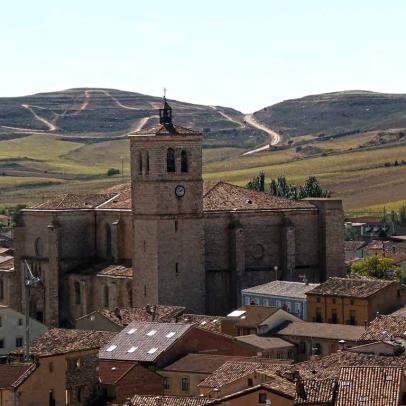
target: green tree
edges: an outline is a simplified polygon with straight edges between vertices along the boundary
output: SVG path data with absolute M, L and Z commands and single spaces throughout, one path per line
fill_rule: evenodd
M 402 273 L 401 268 L 395 265 L 392 259 L 380 256 L 368 256 L 352 264 L 351 269 L 352 273 L 355 273 L 360 275 L 376 277 L 381 279 L 400 280 Z
M 246 188 L 257 191 L 264 192 L 265 190 L 265 176 L 264 172 L 260 172 L 258 176 L 255 177 L 246 184 Z
M 399 210 L 398 218 L 401 225 L 406 225 L 406 206 L 404 205 L 402 205 Z
M 109 168 L 106 173 L 107 176 L 113 176 L 119 174 L 120 174 L 120 170 L 115 168 Z

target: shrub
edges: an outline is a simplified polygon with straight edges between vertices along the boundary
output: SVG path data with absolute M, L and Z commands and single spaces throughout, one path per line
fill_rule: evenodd
M 120 170 L 115 168 L 109 168 L 106 173 L 108 177 L 109 176 L 112 176 L 120 174 Z

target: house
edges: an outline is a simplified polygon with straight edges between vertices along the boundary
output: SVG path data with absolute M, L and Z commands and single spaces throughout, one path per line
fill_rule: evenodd
M 228 361 L 235 360 L 241 361 L 246 360 L 252 360 L 252 358 L 244 357 L 222 355 L 200 354 L 195 354 L 191 353 L 186 355 L 173 363 L 157 371 L 163 378 L 164 395 L 198 396 L 199 392 L 197 385 Z
M 349 219 L 345 222 L 345 227 L 351 234 L 355 239 L 371 239 L 392 234 L 394 233 L 394 224 L 390 225 L 384 222 L 381 217 L 367 216 L 362 216 L 360 217 L 356 217 Z
M 399 339 L 406 340 L 406 317 L 401 315 L 390 314 L 392 315 L 380 315 L 375 318 L 364 331 L 359 338 L 360 341 L 366 342 L 370 342 L 384 340 L 394 340 Z
M 364 331 L 364 328 L 359 326 L 331 324 L 327 323 L 303 322 L 290 322 L 273 331 L 273 335 L 279 337 L 288 342 L 295 344 L 297 351 L 298 360 L 305 360 L 314 355 L 327 355 L 335 352 L 340 349 L 347 348 L 356 345 L 359 338 Z
M 335 406 L 361 405 L 386 406 L 398 406 L 406 404 L 406 388 L 405 365 L 401 367 L 362 366 L 352 367 L 342 367 L 339 376 L 339 382 Z
M 26 320 L 24 315 L 8 307 L 9 306 L 0 305 L 0 356 L 5 356 L 19 348 L 25 346 L 26 334 Z M 30 318 L 29 320 L 30 334 L 30 341 L 41 335 L 47 331 L 48 327 L 34 319 Z
M 100 347 L 113 338 L 114 333 L 79 330 L 57 329 L 51 329 L 35 339 L 31 347 L 31 353 L 34 357 L 36 367 L 24 381 L 19 386 L 18 391 L 20 404 L 26 406 L 49 405 L 85 405 L 99 396 L 98 387 L 98 374 L 97 370 L 98 362 L 97 354 Z M 14 356 L 18 359 L 20 355 L 17 352 Z
M 100 377 L 100 381 L 104 395 L 111 401 L 115 402 L 123 400 L 135 393 L 146 394 L 163 394 L 168 381 L 156 373 L 180 358 L 191 353 L 198 353 L 207 355 L 252 356 L 256 355 L 256 349 L 248 344 L 240 342 L 229 336 L 201 328 L 193 324 L 179 323 L 141 322 L 132 322 L 99 350 L 99 363 L 100 371 L 106 371 Z M 127 380 L 116 380 L 109 371 L 116 371 L 117 369 L 126 374 L 131 372 Z M 186 375 L 182 381 L 183 392 L 189 392 L 192 383 Z M 148 372 L 143 381 L 142 374 L 148 368 Z M 135 366 L 131 370 L 131 363 Z M 141 378 L 131 378 L 132 376 Z M 108 379 L 104 380 L 107 375 Z
M 278 308 L 274 307 L 251 305 L 244 305 L 228 314 L 225 318 L 221 320 L 221 332 L 233 336 L 256 334 L 260 325 L 272 315 L 278 311 Z
M 264 306 L 269 306 L 283 309 L 303 319 L 307 319 L 307 310 L 306 293 L 320 285 L 307 283 L 276 280 L 265 284 L 249 288 L 242 290 L 242 302 L 247 305 L 254 304 Z
M 365 241 L 345 241 L 344 243 L 345 257 L 345 262 L 354 261 L 352 260 L 363 258 L 367 255 L 367 248 L 366 250 L 367 242 Z
M 259 336 L 255 334 L 250 335 L 242 336 L 235 337 L 237 341 L 244 342 L 256 348 L 257 352 L 259 356 L 264 358 L 287 359 L 296 359 L 296 349 L 295 345 L 289 342 L 278 337 L 273 337 Z
M 336 394 L 337 388 L 337 379 L 327 379 L 315 380 L 317 379 L 302 380 L 299 376 L 296 382 L 296 394 L 294 402 L 294 405 L 307 406 L 307 405 L 316 406 L 333 406 Z
M 119 332 L 130 323 L 140 321 L 158 321 L 169 322 L 178 318 L 184 313 L 185 309 L 184 307 L 174 306 L 156 305 L 158 306 L 146 306 L 141 308 L 129 307 L 121 308 L 117 307 L 113 309 L 109 308 L 102 308 L 85 315 L 76 320 L 76 328 L 79 329 L 103 331 L 112 331 Z
M 374 319 L 377 313 L 383 314 L 388 313 L 401 306 L 406 305 L 406 287 L 395 281 L 377 279 L 373 278 L 351 276 L 347 278 L 340 278 L 334 277 L 329 279 L 312 290 L 306 293 L 308 305 L 308 321 L 356 325 L 362 325 Z

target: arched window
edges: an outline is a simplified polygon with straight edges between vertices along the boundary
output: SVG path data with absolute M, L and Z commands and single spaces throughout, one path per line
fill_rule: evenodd
M 181 153 L 181 172 L 188 172 L 188 161 L 187 152 L 184 150 L 182 150 Z
M 107 285 L 104 286 L 103 297 L 104 307 L 109 307 L 109 289 Z
M 167 172 L 175 172 L 176 170 L 175 153 L 173 149 L 172 148 L 168 148 L 167 153 Z
M 81 287 L 79 282 L 77 281 L 75 281 L 74 284 L 75 302 L 78 305 L 82 304 L 81 303 Z
M 141 175 L 142 175 L 142 169 L 143 165 L 142 160 L 142 155 L 141 150 L 138 154 L 138 174 Z
M 35 253 L 37 257 L 42 257 L 44 252 L 43 242 L 41 238 L 37 237 L 35 241 Z
M 106 257 L 111 257 L 112 255 L 112 237 L 111 228 L 110 224 L 106 224 L 105 227 L 106 248 Z
M 146 171 L 147 175 L 149 173 L 150 165 L 149 152 L 146 152 Z

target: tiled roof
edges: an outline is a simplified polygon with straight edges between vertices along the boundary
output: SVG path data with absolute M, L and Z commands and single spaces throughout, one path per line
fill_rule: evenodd
M 275 332 L 275 334 L 286 336 L 298 336 L 320 338 L 331 339 L 336 340 L 357 341 L 361 335 L 365 330 L 363 326 L 359 326 L 335 324 L 326 323 L 308 322 L 301 321 L 299 322 L 289 322 L 286 326 Z
M 99 360 L 99 376 L 101 384 L 114 384 L 118 381 L 134 367 L 137 364 L 133 362 L 120 361 L 108 360 Z
M 244 376 L 257 370 L 261 370 L 262 372 L 273 373 L 278 371 L 284 367 L 286 367 L 286 363 L 283 363 L 278 360 L 267 360 L 261 359 L 261 361 L 228 361 L 221 366 L 198 385 L 199 387 L 212 388 L 219 388 Z
M 126 184 L 120 184 L 112 187 L 106 190 L 104 193 L 115 194 L 114 198 L 109 200 L 105 203 L 101 204 L 97 209 L 131 209 L 132 207 L 131 184 L 130 183 Z
M 133 322 L 145 322 L 152 321 L 152 315 L 147 311 L 146 307 L 138 308 L 129 307 L 127 308 L 114 308 L 116 309 L 104 308 L 96 311 L 116 324 L 122 326 L 126 326 Z M 177 306 L 156 305 L 155 321 L 165 322 L 169 322 L 173 319 L 180 316 L 186 308 Z M 89 317 L 87 315 L 82 317 Z
M 126 402 L 123 406 L 199 406 L 207 404 L 210 400 L 206 397 L 199 397 L 177 396 L 166 396 L 144 395 L 135 395 L 130 402 Z
M 31 346 L 31 353 L 37 356 L 46 356 L 62 354 L 66 353 L 100 348 L 112 339 L 116 333 L 101 331 L 92 331 L 55 328 L 48 331 L 34 339 Z
M 274 307 L 253 305 L 244 305 L 227 315 L 227 319 L 237 321 L 236 326 L 240 327 L 244 327 L 259 326 L 262 322 L 275 313 L 281 309 Z
M 314 205 L 307 201 L 293 200 L 272 196 L 271 194 L 248 189 L 223 182 L 219 182 L 214 186 L 212 187 L 205 193 L 203 201 L 204 211 L 233 210 L 249 210 L 292 209 L 315 209 Z
M 14 268 L 14 258 L 12 257 L 5 257 L 7 258 L 3 260 L 2 261 L 3 257 L 0 257 L 0 270 L 9 270 L 13 268 Z
M 395 281 L 367 278 L 347 278 L 331 277 L 326 281 L 306 294 L 324 295 L 329 296 L 342 296 L 364 298 L 368 297 L 387 287 Z
M 373 341 L 388 340 L 392 338 L 399 338 L 406 339 L 406 316 L 388 315 L 382 315 L 377 317 L 376 317 L 364 331 L 359 338 L 360 341 Z
M 115 193 L 84 194 L 74 194 L 68 193 L 60 196 L 56 196 L 44 202 L 35 204 L 28 207 L 31 209 L 53 210 L 72 209 L 93 209 L 104 203 L 115 196 Z
M 296 393 L 295 394 L 295 405 L 313 405 L 326 404 L 330 405 L 334 397 L 336 386 L 336 379 L 329 379 L 317 380 L 314 379 L 310 380 L 306 380 L 302 381 L 304 392 L 302 396 Z
M 141 136 L 146 135 L 150 136 L 157 135 L 179 135 L 183 136 L 188 135 L 198 135 L 202 134 L 198 131 L 183 127 L 178 125 L 170 124 L 159 124 L 150 128 L 146 128 L 141 130 L 130 133 L 129 136 Z
M 267 350 L 277 349 L 290 348 L 295 348 L 294 344 L 293 344 L 278 337 L 269 337 L 259 336 L 255 334 L 240 336 L 235 337 L 236 340 L 247 343 L 260 349 Z
M 298 363 L 291 366 L 281 366 L 281 373 L 289 371 L 298 371 L 303 379 L 318 379 L 316 380 L 337 378 L 339 375 L 341 367 L 360 366 L 406 366 L 406 355 L 390 356 L 380 356 L 363 353 L 346 351 L 338 351 L 338 352 L 322 357 L 316 357 L 311 360 Z
M 391 312 L 391 316 L 401 316 L 406 317 L 406 306 L 403 306 L 403 307 L 399 309 L 392 313 Z
M 201 328 L 218 333 L 221 332 L 221 321 L 225 318 L 220 316 L 213 316 L 193 314 L 184 314 L 178 318 L 179 323 L 180 322 L 194 324 L 198 325 Z
M 175 362 L 164 368 L 165 371 L 177 371 L 181 372 L 202 373 L 212 373 L 226 362 L 231 361 L 247 361 L 251 359 L 247 357 L 231 356 L 222 355 L 202 354 L 189 354 Z
M 189 324 L 177 323 L 141 322 L 133 322 L 116 335 L 107 345 L 100 349 L 99 354 L 99 359 L 108 359 L 134 361 L 153 362 L 170 347 L 193 326 Z
M 402 368 L 390 367 L 343 367 L 340 372 L 337 398 L 335 404 L 337 406 L 345 406 L 349 405 L 354 406 L 360 405 L 387 406 L 397 406 L 401 402 Z
M 110 276 L 125 277 L 132 278 L 133 274 L 133 271 L 131 267 L 127 267 L 122 265 L 110 265 L 97 273 L 98 276 Z
M 246 293 L 251 293 L 262 294 L 285 297 L 294 298 L 306 299 L 305 293 L 319 286 L 319 284 L 314 284 L 308 283 L 283 281 L 277 280 L 279 281 L 274 281 L 264 284 L 245 289 L 241 292 Z
M 18 387 L 36 368 L 36 364 L 0 364 L 0 389 L 8 389 Z
M 366 246 L 367 244 L 367 242 L 363 241 L 345 241 L 344 244 L 344 250 L 350 252 L 358 250 Z

